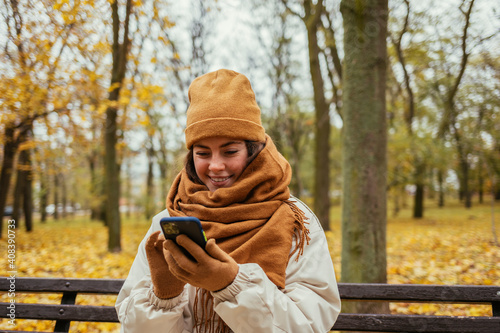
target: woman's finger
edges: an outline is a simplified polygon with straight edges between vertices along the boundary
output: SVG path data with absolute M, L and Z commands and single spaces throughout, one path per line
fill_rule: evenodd
M 170 240 L 166 240 L 164 243 L 164 249 L 169 251 L 172 257 L 175 259 L 176 263 L 180 268 L 188 273 L 194 273 L 196 269 L 196 263 L 189 259 L 181 249 L 179 244 L 178 246 L 174 241 Z
M 147 240 L 145 245 L 146 249 L 152 250 L 155 248 L 156 248 L 159 232 L 160 234 L 160 231 L 154 232 L 156 233 L 151 234 Z
M 178 279 L 182 281 L 187 282 L 185 276 L 187 273 L 180 267 L 170 251 L 164 249 L 164 256 L 168 266 L 169 271 Z
M 209 239 L 206 246 L 206 250 L 209 255 L 215 259 L 220 260 L 218 261 L 226 262 L 230 260 L 230 256 L 224 251 L 216 244 L 215 239 L 211 238 L 212 239 Z
M 179 246 L 181 246 L 189 252 L 194 258 L 197 262 L 201 262 L 207 260 L 207 255 L 204 249 L 203 249 L 196 243 L 187 236 L 185 235 L 180 235 L 176 237 L 176 241 Z

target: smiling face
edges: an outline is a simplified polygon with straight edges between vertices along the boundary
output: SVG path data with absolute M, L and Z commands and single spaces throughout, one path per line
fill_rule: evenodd
M 193 145 L 193 157 L 196 173 L 200 179 L 208 188 L 212 192 L 219 188 L 232 186 L 242 173 L 247 165 L 248 161 L 248 151 L 245 142 L 241 140 L 236 140 L 220 137 L 214 137 L 206 139 L 200 140 Z

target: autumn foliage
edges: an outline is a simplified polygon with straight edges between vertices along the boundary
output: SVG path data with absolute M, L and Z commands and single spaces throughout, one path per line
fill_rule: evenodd
M 403 210 L 399 218 L 390 218 L 388 226 L 388 283 L 499 285 L 500 281 L 500 272 L 496 266 L 500 260 L 500 248 L 494 245 L 491 230 L 491 212 L 489 206 L 478 206 L 470 210 L 459 207 L 443 209 L 429 208 L 427 218 L 420 220 L 411 219 L 409 210 Z M 16 235 L 18 276 L 43 277 L 126 278 L 139 244 L 149 227 L 149 221 L 125 220 L 123 234 L 123 251 L 117 254 L 107 252 L 107 230 L 101 223 L 75 218 L 62 221 L 53 221 L 37 225 L 37 234 L 29 234 L 19 228 Z M 452 305 L 391 303 L 391 310 L 396 313 L 452 315 L 491 316 L 491 306 Z M 338 279 L 340 276 L 340 214 L 337 206 L 333 211 L 332 231 L 326 232 Z M 71 332 L 119 332 L 119 324 L 107 323 L 75 323 L 71 324 Z M 26 294 L 17 296 L 16 302 L 35 303 L 59 303 L 62 295 Z M 113 305 L 117 296 L 101 296 L 79 295 L 76 303 L 87 305 Z M 17 330 L 52 330 L 55 323 L 48 321 L 17 320 Z M 7 267 L 5 256 L 0 256 L 0 266 Z M 0 253 L 6 253 L 6 246 L 3 241 L 0 246 Z M 500 216 L 500 208 L 497 204 L 495 214 Z M 8 328 L 4 319 L 0 329 Z M 0 301 L 7 301 L 4 293 Z

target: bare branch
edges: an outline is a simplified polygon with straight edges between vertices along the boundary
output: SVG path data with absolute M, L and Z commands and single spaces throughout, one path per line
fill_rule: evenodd
M 124 77 L 125 77 L 126 69 L 127 57 L 131 42 L 131 40 L 129 37 L 130 19 L 132 8 L 132 0 L 127 0 L 126 7 L 126 14 L 124 24 L 124 30 L 123 39 L 122 43 L 120 47 L 119 65 L 120 69 L 119 76 L 120 82 L 122 82 Z
M 333 28 L 333 23 L 329 14 L 325 10 L 325 15 L 329 24 L 328 26 L 322 23 L 322 27 L 324 31 L 326 40 L 326 46 L 329 50 L 335 70 L 338 75 L 340 80 L 342 80 L 342 66 L 340 58 L 338 54 L 338 50 L 336 46 L 335 32 Z
M 449 103 L 453 103 L 452 102 L 457 92 L 462 78 L 464 74 L 468 59 L 469 55 L 467 52 L 467 43 L 468 31 L 470 24 L 470 18 L 473 6 L 475 0 L 471 0 L 469 4 L 469 8 L 465 14 L 461 9 L 465 16 L 465 22 L 463 30 L 462 39 L 461 37 L 462 42 L 461 46 L 462 50 L 462 56 L 459 74 L 458 75 L 452 88 L 449 92 L 448 97 Z M 466 1 L 464 0 L 463 4 Z
M 391 41 L 396 49 L 397 56 L 403 70 L 404 76 L 404 80 L 406 91 L 408 95 L 408 111 L 405 117 L 407 127 L 410 134 L 412 133 L 412 122 L 414 117 L 415 111 L 414 98 L 413 91 L 410 84 L 410 79 L 406 65 L 406 62 L 401 45 L 403 37 L 407 31 L 409 23 L 409 19 L 411 11 L 410 6 L 409 0 L 405 0 L 407 11 L 404 19 L 404 23 L 402 28 L 396 40 L 391 37 Z
M 282 0 L 282 2 L 286 9 L 286 11 L 293 15 L 294 15 L 302 19 L 304 19 L 304 17 L 297 12 L 296 12 L 290 8 L 289 4 L 288 6 L 288 1 L 286 0 Z

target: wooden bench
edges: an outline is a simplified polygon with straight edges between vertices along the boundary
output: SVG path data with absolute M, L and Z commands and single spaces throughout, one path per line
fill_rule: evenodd
M 400 302 L 410 303 L 415 302 L 446 303 L 485 304 L 492 306 L 492 317 L 468 317 L 384 314 L 351 314 L 341 313 L 332 330 L 378 332 L 449 332 L 500 333 L 500 287 L 494 286 L 455 286 L 433 285 L 403 285 L 339 283 L 340 296 L 344 300 Z M 15 303 L 15 319 L 56 320 L 54 332 L 68 332 L 72 321 L 97 322 L 118 322 L 117 315 L 113 306 L 102 306 L 74 305 L 77 294 L 118 294 L 124 280 L 110 279 L 76 279 L 54 278 L 15 278 L 15 293 L 63 293 L 61 304 L 31 304 Z M 0 292 L 8 292 L 10 287 L 10 281 L 3 276 L 0 281 Z M 10 303 L 0 303 L 1 309 L 0 318 L 8 318 Z

